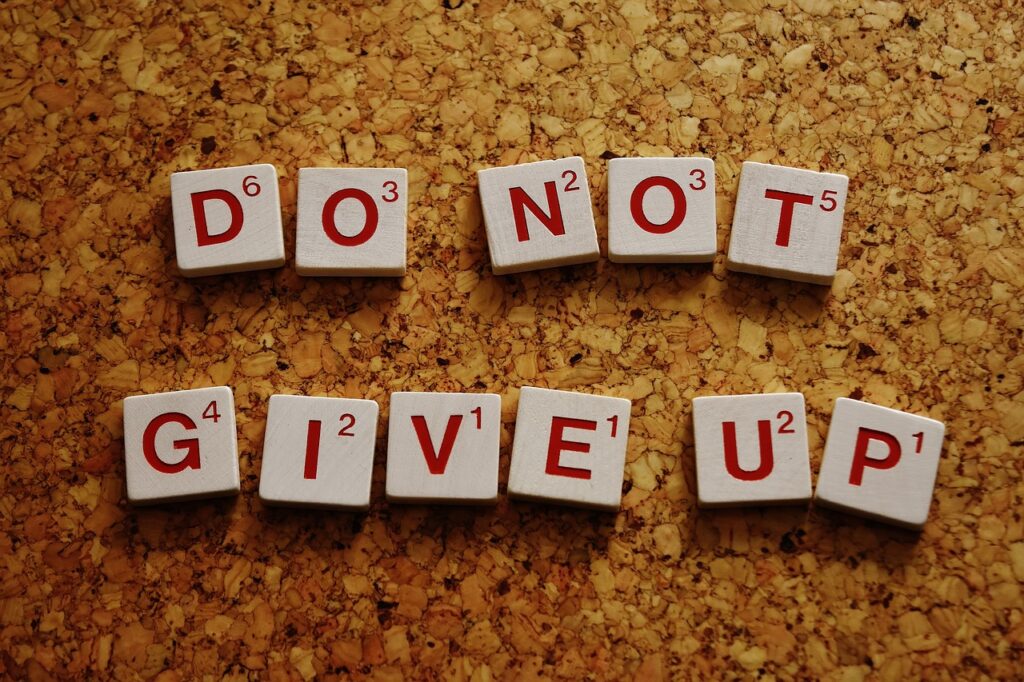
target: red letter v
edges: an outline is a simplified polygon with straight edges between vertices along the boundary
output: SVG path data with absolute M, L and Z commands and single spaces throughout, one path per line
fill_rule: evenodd
M 450 416 L 443 437 L 439 453 L 435 450 L 425 418 L 421 416 L 411 416 L 412 422 L 422 451 L 426 460 L 428 468 L 431 474 L 440 475 L 444 474 L 464 415 L 458 414 Z

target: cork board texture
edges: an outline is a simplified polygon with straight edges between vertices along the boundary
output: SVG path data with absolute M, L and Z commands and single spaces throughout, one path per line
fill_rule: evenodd
M 667 4 L 638 0 L 611 3 L 459 1 L 339 5 L 291 2 L 90 3 L 5 3 L 0 13 L 0 262 L 3 296 L 0 393 L 0 676 L 17 679 L 661 679 L 735 677 L 860 679 L 1009 678 L 1021 673 L 1024 654 L 1022 475 L 1024 424 L 1022 329 L 1024 162 L 1021 158 L 1024 18 L 1007 3 L 738 0 Z M 920 535 L 814 508 L 697 511 L 689 401 L 696 396 L 785 389 L 807 395 L 812 471 L 817 471 L 835 397 L 851 396 L 944 420 L 947 434 L 930 521 Z M 506 501 L 487 509 L 400 507 L 383 502 L 383 441 L 390 391 L 492 391 L 503 395 L 502 491 L 523 384 L 630 397 L 633 407 L 622 511 L 608 514 Z M 576 154 L 587 161 L 602 250 L 606 250 L 606 160 L 615 156 L 703 154 L 714 158 L 718 177 L 719 253 L 713 267 L 595 264 L 503 277 L 491 275 L 474 174 L 479 168 Z M 265 509 L 256 496 L 268 397 L 277 392 L 373 398 L 383 407 L 371 511 L 366 514 Z M 242 492 L 236 499 L 136 510 L 125 504 L 121 399 L 127 395 L 220 384 L 232 385 L 237 401 Z M 740 165 L 744 159 L 846 173 L 851 179 L 839 273 L 831 288 L 728 273 L 723 266 Z M 409 275 L 395 279 L 299 278 L 293 267 L 296 178 L 300 166 L 406 166 L 410 191 Z M 280 172 L 289 264 L 275 271 L 186 280 L 175 269 L 169 191 L 172 171 L 271 162 Z

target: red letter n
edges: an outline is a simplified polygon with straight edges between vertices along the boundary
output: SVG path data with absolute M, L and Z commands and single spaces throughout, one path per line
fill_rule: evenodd
M 521 187 L 514 187 L 509 189 L 511 203 L 518 241 L 522 242 L 530 239 L 526 221 L 525 208 L 529 208 L 531 212 L 554 236 L 565 235 L 565 229 L 556 184 L 554 180 L 544 183 L 550 216 L 545 213 Z

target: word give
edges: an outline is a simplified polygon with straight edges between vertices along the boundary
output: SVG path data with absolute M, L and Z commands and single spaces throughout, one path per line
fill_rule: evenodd
M 513 497 L 613 510 L 620 504 L 631 404 L 627 399 L 528 387 L 520 392 L 509 494 Z M 390 502 L 492 504 L 498 499 L 499 443 L 501 428 L 501 397 L 493 394 L 393 392 L 387 446 L 386 495 Z M 373 400 L 277 395 L 270 398 L 260 481 L 260 499 L 270 504 L 330 507 L 357 510 L 368 509 L 377 430 L 378 406 Z M 124 398 L 124 430 L 128 499 L 133 503 L 147 503 L 234 494 L 240 490 L 233 401 L 229 387 L 214 387 Z
M 726 265 L 733 270 L 828 285 L 836 273 L 848 182 L 845 176 L 750 162 L 743 163 Z M 296 272 L 309 276 L 400 276 L 406 273 L 407 170 L 396 168 L 300 168 L 296 230 Z M 600 254 L 585 165 L 580 156 L 478 170 L 480 199 L 493 272 L 498 275 L 596 261 Z M 712 159 L 697 157 L 673 158 L 615 158 L 608 163 L 608 254 L 614 262 L 663 263 L 711 262 L 717 252 L 715 168 Z M 194 276 L 278 267 L 285 262 L 276 169 L 268 164 L 172 173 L 171 188 L 178 265 L 183 275 Z

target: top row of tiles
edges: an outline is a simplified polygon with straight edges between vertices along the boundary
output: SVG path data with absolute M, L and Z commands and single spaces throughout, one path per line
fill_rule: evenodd
M 846 176 L 745 161 L 741 173 L 727 260 L 728 269 L 821 284 L 830 283 L 836 271 L 848 183 Z M 406 269 L 407 171 L 399 168 L 304 168 L 299 171 L 296 240 L 296 271 L 307 276 L 402 276 Z M 494 274 L 504 274 L 596 261 L 599 251 L 586 170 L 580 156 L 479 170 L 479 191 Z M 620 158 L 608 162 L 608 256 L 615 262 L 679 263 L 712 261 L 717 249 L 717 230 L 714 162 L 704 157 Z M 285 255 L 277 174 L 272 164 L 173 173 L 170 181 L 178 267 L 188 277 L 283 266 Z

